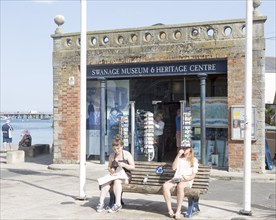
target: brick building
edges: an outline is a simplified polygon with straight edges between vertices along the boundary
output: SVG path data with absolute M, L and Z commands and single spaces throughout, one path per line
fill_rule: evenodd
M 198 106 L 198 102 L 200 95 L 200 74 L 206 74 L 206 139 L 207 159 L 209 163 L 214 163 L 212 154 L 218 155 L 218 164 L 212 164 L 231 171 L 243 169 L 243 126 L 244 120 L 243 116 L 245 65 L 245 19 L 239 19 L 186 24 L 168 25 L 160 24 L 146 27 L 125 29 L 87 32 L 87 156 L 94 155 L 99 155 L 100 133 L 99 115 L 102 110 L 105 114 L 105 149 L 107 156 L 110 151 L 110 141 L 114 134 L 112 123 L 113 113 L 128 119 L 127 134 L 132 137 L 130 130 L 131 117 L 135 117 L 135 138 L 141 134 L 142 129 L 137 123 L 137 119 L 146 111 L 163 113 L 165 123 L 164 138 L 164 160 L 170 160 L 176 153 L 175 132 L 175 120 L 176 110 L 181 107 L 183 111 L 190 111 L 192 115 L 192 137 L 194 147 L 200 147 L 200 128 Z M 60 25 L 52 36 L 53 40 L 54 122 L 54 163 L 75 163 L 79 162 L 80 127 L 80 33 L 64 33 Z M 265 56 L 264 24 L 267 18 L 263 16 L 254 16 L 253 27 L 253 44 L 252 103 L 254 107 L 252 121 L 252 172 L 264 172 L 265 166 L 265 102 L 264 96 L 265 82 L 264 78 Z M 100 95 L 103 84 L 105 92 L 105 109 L 100 108 Z M 126 137 L 125 142 L 129 149 L 137 149 L 136 145 L 132 148 L 130 139 Z M 121 123 L 117 121 L 116 133 L 120 132 Z M 135 115 L 131 116 L 130 106 L 135 108 Z M 233 123 L 238 120 L 237 128 Z

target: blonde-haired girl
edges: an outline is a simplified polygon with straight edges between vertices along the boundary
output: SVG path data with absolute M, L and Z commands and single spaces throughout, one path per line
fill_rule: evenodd
M 191 147 L 191 142 L 188 140 L 182 140 L 181 146 L 175 159 L 172 165 L 172 169 L 175 170 L 174 177 L 163 184 L 163 194 L 168 210 L 169 216 L 176 219 L 181 219 L 181 210 L 184 197 L 184 188 L 188 187 L 191 188 L 196 174 L 198 171 L 198 160 L 194 157 L 194 153 Z M 177 187 L 177 208 L 175 214 L 172 208 L 171 201 L 171 193 L 170 191 L 172 187 Z

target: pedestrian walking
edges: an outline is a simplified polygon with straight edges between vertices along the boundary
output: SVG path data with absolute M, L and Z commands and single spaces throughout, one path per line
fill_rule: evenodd
M 9 145 L 9 149 L 12 150 L 12 134 L 13 128 L 10 123 L 10 121 L 11 120 L 7 119 L 5 124 L 2 126 L 3 142 L 3 150 L 6 151 L 7 151 L 7 145 Z

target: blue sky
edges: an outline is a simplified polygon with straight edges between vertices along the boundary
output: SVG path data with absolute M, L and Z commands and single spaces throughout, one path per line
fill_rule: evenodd
M 53 73 L 52 68 L 52 46 L 53 42 L 50 35 L 55 33 L 56 25 L 54 22 L 54 17 L 60 14 L 65 17 L 65 23 L 63 26 L 65 33 L 80 31 L 80 1 L 76 0 L 42 1 L 43 0 L 25 1 L 1 0 L 1 100 L 0 111 L 26 111 L 35 110 L 45 112 L 52 112 L 53 103 L 52 86 Z M 209 1 L 205 0 L 159 1 L 134 1 L 130 0 L 126 1 L 107 1 L 103 0 L 93 1 L 87 0 L 87 31 L 149 26 L 157 23 L 170 24 L 175 24 L 232 19 L 241 19 L 246 17 L 246 0 L 234 0 L 230 1 L 224 0 Z M 266 56 L 276 56 L 275 48 L 276 24 L 275 25 L 276 4 L 276 0 L 263 0 L 259 10 L 263 16 L 268 16 L 265 25 L 266 49 Z

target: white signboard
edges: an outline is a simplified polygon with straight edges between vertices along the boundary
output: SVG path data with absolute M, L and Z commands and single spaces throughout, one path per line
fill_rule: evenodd
M 244 140 L 245 121 L 245 112 L 244 106 L 232 106 L 231 109 L 231 139 L 234 140 Z M 256 129 L 256 123 L 255 116 L 256 108 L 254 105 L 252 108 L 252 114 L 251 129 L 251 133 L 252 139 L 256 139 L 255 135 Z

